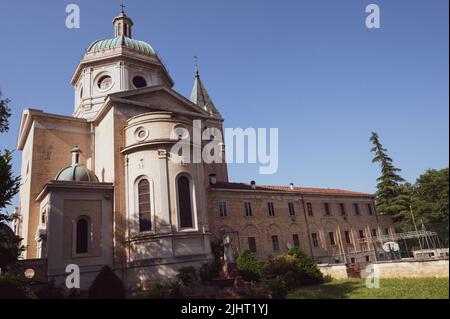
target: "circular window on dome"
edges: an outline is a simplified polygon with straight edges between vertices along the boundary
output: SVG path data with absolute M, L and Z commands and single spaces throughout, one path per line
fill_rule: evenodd
M 108 88 L 112 85 L 112 78 L 110 76 L 106 75 L 104 76 L 102 76 L 98 81 L 98 87 L 103 90 L 107 89 Z
M 146 81 L 143 77 L 139 76 L 135 76 L 132 81 L 134 86 L 137 88 L 142 88 L 147 86 L 147 82 Z
M 147 129 L 143 127 L 138 127 L 135 131 L 134 136 L 135 134 L 135 139 L 138 141 L 143 141 L 147 138 L 149 134 L 148 129 Z

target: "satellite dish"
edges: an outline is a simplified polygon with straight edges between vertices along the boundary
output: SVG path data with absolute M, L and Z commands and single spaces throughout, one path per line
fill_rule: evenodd
M 288 241 L 286 244 L 288 250 L 291 250 L 292 246 Z
M 399 245 L 395 242 L 387 242 L 383 244 L 383 250 L 386 252 L 390 252 L 394 251 L 395 252 L 399 251 Z

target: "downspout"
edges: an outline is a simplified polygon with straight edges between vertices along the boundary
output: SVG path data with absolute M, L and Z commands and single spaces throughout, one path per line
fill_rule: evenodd
M 91 139 L 90 137 L 91 143 L 90 142 L 91 149 L 90 151 L 91 155 L 91 169 L 95 174 L 95 133 L 94 122 L 91 122 L 90 125 L 90 131 Z
M 125 236 L 125 240 L 124 244 L 126 245 L 125 250 L 125 255 L 126 253 L 125 259 L 122 264 L 122 279 L 124 283 L 125 287 L 128 287 L 127 264 L 129 263 L 131 252 L 131 246 L 130 237 L 131 239 L 130 230 L 129 219 L 130 209 L 130 198 L 129 194 L 130 190 L 129 176 L 129 158 L 127 153 L 125 156 L 125 200 L 126 204 L 125 223 L 126 231 L 124 232 Z
M 304 196 L 302 192 L 300 192 L 301 199 L 304 216 L 305 220 L 305 224 L 307 233 L 308 242 L 310 250 L 311 256 L 311 258 L 314 262 L 314 255 L 312 246 L 311 242 L 310 233 L 309 229 L 308 222 L 305 205 Z
M 337 227 L 338 232 L 337 234 L 339 241 L 339 246 L 341 251 L 344 258 L 345 263 L 347 264 L 348 259 L 347 256 L 346 249 L 345 251 L 344 245 L 342 239 L 340 226 L 338 224 L 338 229 Z

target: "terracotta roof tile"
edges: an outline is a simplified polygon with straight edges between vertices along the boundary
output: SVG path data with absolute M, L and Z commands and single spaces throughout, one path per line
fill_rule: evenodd
M 256 185 L 256 190 L 265 191 L 274 191 L 291 192 L 309 194 L 337 195 L 367 196 L 373 196 L 372 194 L 339 189 L 325 188 L 294 187 L 292 190 L 289 186 Z M 250 184 L 242 183 L 217 182 L 214 188 L 217 189 L 242 190 L 252 190 L 252 186 Z

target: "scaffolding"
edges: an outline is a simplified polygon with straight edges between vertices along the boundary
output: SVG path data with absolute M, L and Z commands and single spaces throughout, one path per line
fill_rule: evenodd
M 376 236 L 361 238 L 358 241 L 360 244 L 367 243 L 373 244 L 380 243 L 382 244 L 386 242 L 393 241 L 403 241 L 407 249 L 406 239 L 417 239 L 419 244 L 420 249 L 424 249 L 425 247 L 428 249 L 441 249 L 442 247 L 437 233 L 423 229 L 419 231 L 412 231 L 400 233 L 396 233 L 387 235 Z

